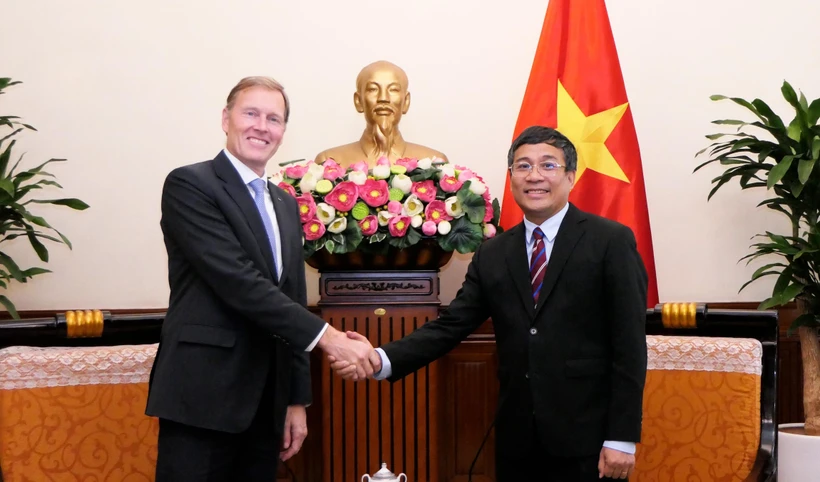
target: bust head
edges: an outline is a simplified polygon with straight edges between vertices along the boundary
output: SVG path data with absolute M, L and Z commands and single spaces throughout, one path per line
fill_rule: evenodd
M 406 73 L 400 67 L 387 61 L 377 61 L 363 68 L 357 77 L 354 98 L 354 104 L 358 112 L 363 113 L 368 126 L 378 125 L 384 133 L 388 134 L 397 128 L 403 114 L 407 113 L 410 103 L 410 95 L 408 91 L 408 79 Z

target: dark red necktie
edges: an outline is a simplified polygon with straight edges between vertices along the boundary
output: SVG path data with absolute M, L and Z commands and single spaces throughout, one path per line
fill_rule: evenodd
M 544 240 L 544 235 L 540 228 L 536 228 L 533 233 L 533 237 L 535 241 L 531 256 L 530 269 L 531 280 L 534 304 L 537 304 L 538 299 L 542 286 L 547 263 L 546 250 Z

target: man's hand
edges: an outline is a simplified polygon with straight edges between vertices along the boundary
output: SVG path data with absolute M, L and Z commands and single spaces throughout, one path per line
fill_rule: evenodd
M 343 360 L 338 360 L 332 356 L 328 356 L 331 367 L 337 375 L 347 380 L 353 380 L 355 381 L 359 379 L 356 367 L 348 362 Z M 371 351 L 368 358 L 374 370 L 374 374 L 381 371 L 381 358 L 377 352 L 373 349 L 371 344 Z M 346 334 L 349 339 L 363 342 L 370 345 L 369 340 L 359 333 L 347 330 Z
M 635 463 L 635 456 L 630 454 L 606 447 L 603 447 L 600 454 L 598 467 L 599 471 L 599 478 L 606 477 L 617 479 L 625 479 L 631 475 L 634 469 Z
M 306 410 L 304 406 L 300 405 L 292 405 L 287 408 L 283 441 L 283 449 L 280 453 L 280 459 L 286 461 L 298 453 L 308 433 L 306 418 Z
M 380 358 L 366 338 L 356 333 L 355 336 L 349 336 L 329 326 L 317 345 L 327 354 L 330 362 L 346 362 L 348 371 L 346 371 L 347 377 L 354 380 L 365 379 L 373 375 L 380 367 Z M 374 369 L 374 360 L 378 368 Z M 353 372 L 352 376 L 349 372 Z

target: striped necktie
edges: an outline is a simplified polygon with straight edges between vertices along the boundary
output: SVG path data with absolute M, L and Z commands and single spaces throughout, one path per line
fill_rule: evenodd
M 544 235 L 540 228 L 536 228 L 532 235 L 535 242 L 532 252 L 530 266 L 530 271 L 533 294 L 533 300 L 536 305 L 542 286 L 547 263 L 546 250 L 544 240 Z

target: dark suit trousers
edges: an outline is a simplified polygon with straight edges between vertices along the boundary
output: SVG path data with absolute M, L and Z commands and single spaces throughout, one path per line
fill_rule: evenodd
M 230 482 L 234 481 L 269 482 L 275 480 L 281 446 L 283 426 L 276 420 L 274 394 L 275 371 L 271 368 L 257 412 L 250 426 L 245 432 L 234 434 L 188 426 L 160 418 L 156 482 Z
M 626 479 L 613 479 L 606 477 L 599 479 L 598 474 L 598 464 L 600 453 L 584 457 L 557 457 L 549 455 L 539 442 L 537 433 L 534 433 L 528 448 L 518 446 L 516 451 L 505 452 L 504 456 L 497 459 L 496 482 L 597 482 L 609 480 L 628 480 Z M 536 432 L 535 427 L 532 432 Z

